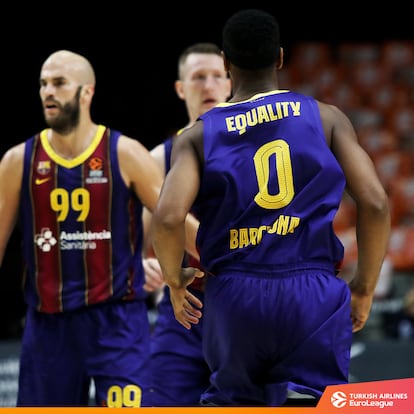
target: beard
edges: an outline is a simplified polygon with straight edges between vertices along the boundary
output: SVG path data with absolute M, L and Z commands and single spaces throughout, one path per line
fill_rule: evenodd
M 49 127 L 58 133 L 62 135 L 66 135 L 73 131 L 79 124 L 80 118 L 80 95 L 82 87 L 83 86 L 79 86 L 72 100 L 66 103 L 62 106 L 56 102 L 56 105 L 60 107 L 61 111 L 56 117 L 45 117 L 45 121 Z

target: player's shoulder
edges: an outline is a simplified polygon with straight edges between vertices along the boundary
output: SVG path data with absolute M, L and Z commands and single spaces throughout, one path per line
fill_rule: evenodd
M 177 137 L 177 141 L 184 142 L 187 140 L 197 140 L 203 137 L 204 133 L 204 123 L 203 119 L 200 118 L 191 126 L 187 128 L 178 136 Z
M 179 135 L 176 139 L 174 144 L 174 148 L 178 151 L 191 149 L 192 150 L 196 149 L 199 153 L 203 147 L 204 137 L 204 122 L 200 119 L 195 122 L 192 126 L 188 128 Z
M 20 175 L 20 173 L 23 169 L 24 158 L 25 148 L 26 142 L 23 142 L 9 148 L 2 156 L 0 162 L 0 171 L 3 178 L 5 173 L 5 175 L 10 178 L 12 177 L 17 179 Z
M 2 157 L 2 163 L 3 161 L 10 162 L 14 162 L 19 160 L 23 158 L 26 144 L 26 142 L 22 142 L 20 143 L 15 145 L 11 147 L 6 150 Z
M 346 122 L 346 123 L 350 122 L 349 117 L 337 106 L 333 104 L 324 102 L 317 100 L 315 100 L 319 109 L 319 112 L 323 123 L 334 124 L 340 122 Z
M 119 148 L 128 149 L 140 149 L 140 150 L 144 149 L 148 151 L 143 144 L 139 139 L 123 133 L 120 133 L 118 141 L 118 144 Z
M 117 148 L 118 157 L 121 164 L 125 165 L 130 164 L 135 168 L 139 169 L 143 165 L 148 162 L 149 159 L 152 159 L 150 152 L 144 144 L 136 138 L 132 137 L 128 135 L 121 134 L 118 139 Z
M 150 152 L 153 158 L 157 160 L 163 161 L 165 156 L 166 148 L 166 147 L 164 142 L 157 145 L 150 150 Z

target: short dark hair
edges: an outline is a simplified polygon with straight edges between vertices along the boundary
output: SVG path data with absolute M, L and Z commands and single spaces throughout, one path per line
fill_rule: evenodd
M 210 42 L 200 42 L 191 45 L 184 49 L 180 55 L 178 61 L 178 77 L 181 78 L 181 68 L 185 63 L 189 55 L 194 53 L 201 54 L 215 54 L 221 57 L 221 50 L 219 46 L 214 43 Z
M 222 34 L 222 46 L 224 54 L 231 63 L 240 68 L 253 70 L 267 68 L 278 61 L 280 53 L 280 36 L 279 25 L 275 17 L 264 11 L 256 9 L 246 9 L 235 13 L 228 19 L 224 26 Z

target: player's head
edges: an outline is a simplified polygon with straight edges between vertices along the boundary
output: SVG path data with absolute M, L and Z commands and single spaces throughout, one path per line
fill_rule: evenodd
M 215 55 L 221 58 L 221 51 L 218 45 L 210 42 L 199 42 L 201 43 L 196 43 L 189 46 L 183 50 L 179 56 L 178 63 L 178 79 L 184 79 L 186 75 L 186 65 L 188 57 L 193 54 L 198 54 Z
M 49 126 L 62 134 L 66 134 L 72 131 L 79 123 L 81 116 L 89 116 L 89 112 L 95 86 L 95 75 L 91 64 L 86 58 L 76 53 L 66 50 L 60 50 L 51 54 L 45 61 L 42 66 L 40 74 L 40 89 L 39 91 L 43 106 L 45 119 Z
M 223 28 L 222 37 L 222 47 L 225 58 L 233 65 L 241 69 L 256 70 L 267 68 L 279 63 L 281 59 L 281 51 L 279 25 L 275 17 L 264 11 L 256 9 L 246 9 L 235 13 L 228 19 Z
M 180 99 L 184 100 L 187 108 L 190 124 L 194 122 L 199 116 L 219 103 L 226 101 L 231 92 L 230 81 L 225 70 L 220 48 L 214 43 L 205 42 L 194 44 L 186 48 L 180 55 L 178 61 L 178 79 L 175 83 L 176 92 Z

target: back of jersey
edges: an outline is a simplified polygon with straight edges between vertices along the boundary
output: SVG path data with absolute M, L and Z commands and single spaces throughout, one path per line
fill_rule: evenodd
M 280 268 L 299 269 L 313 267 L 334 268 L 343 258 L 343 247 L 333 231 L 332 222 L 338 208 L 345 186 L 345 178 L 341 168 L 326 142 L 317 103 L 313 98 L 287 91 L 275 91 L 257 95 L 242 103 L 224 103 L 200 116 L 204 123 L 204 155 L 205 161 L 200 192 L 193 209 L 201 224 L 198 236 L 202 266 L 213 274 L 217 266 L 233 269 L 263 269 L 276 270 Z

